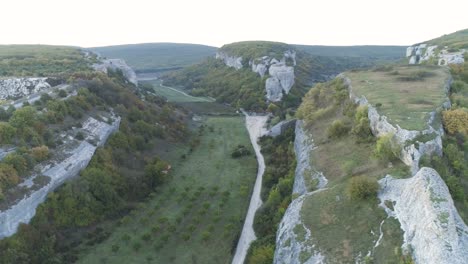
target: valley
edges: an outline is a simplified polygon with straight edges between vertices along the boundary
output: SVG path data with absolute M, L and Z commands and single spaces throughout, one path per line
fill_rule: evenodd
M 467 29 L 409 46 L 310 46 L 267 41 L 243 41 L 226 44 L 219 48 L 192 44 L 154 43 L 87 48 L 39 45 L 4 45 L 0 50 L 0 263 L 98 263 L 309 264 L 330 263 L 465 264 L 468 259 L 468 97 Z

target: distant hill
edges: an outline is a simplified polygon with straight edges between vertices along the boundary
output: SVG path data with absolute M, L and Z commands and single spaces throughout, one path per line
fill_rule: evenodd
M 387 57 L 382 56 L 369 59 L 363 50 L 358 56 L 333 56 L 313 55 L 302 48 L 284 43 L 264 41 L 246 41 L 227 44 L 219 49 L 218 59 L 212 58 L 174 73 L 163 77 L 167 85 L 182 87 L 194 95 L 215 97 L 218 101 L 251 110 L 265 109 L 268 105 L 264 97 L 268 97 L 268 91 L 279 90 L 272 88 L 272 80 L 268 84 L 268 79 L 278 71 L 277 67 L 281 67 L 281 73 L 277 76 L 281 81 L 285 81 L 288 72 L 293 70 L 289 67 L 294 67 L 293 80 L 293 85 L 288 87 L 290 91 L 286 92 L 285 96 L 280 104 L 282 109 L 298 106 L 302 97 L 314 83 L 327 81 L 338 73 L 355 68 L 366 68 L 374 65 L 377 59 L 386 60 L 383 58 L 393 57 L 387 53 Z M 273 62 L 275 58 L 278 63 L 274 72 L 268 70 Z M 401 53 L 398 58 L 404 57 L 405 48 L 400 48 Z M 347 51 L 345 55 L 351 55 Z
M 201 62 L 205 57 L 214 56 L 217 48 L 209 46 L 194 44 L 162 43 L 147 43 L 145 44 L 135 44 L 111 46 L 90 48 L 91 51 L 97 52 L 101 55 L 110 58 L 119 58 L 123 59 L 138 73 L 156 72 L 182 68 L 194 64 Z
M 44 45 L 0 45 L 0 76 L 55 76 L 78 71 L 88 70 L 89 68 L 90 61 L 86 60 L 84 53 L 77 47 Z
M 353 46 L 331 46 L 309 45 L 293 45 L 298 49 L 306 52 L 312 55 L 318 56 L 335 57 L 344 57 L 361 58 L 362 61 L 374 62 L 379 61 L 391 61 L 398 60 L 404 58 L 406 50 L 406 46 L 377 46 L 373 45 Z

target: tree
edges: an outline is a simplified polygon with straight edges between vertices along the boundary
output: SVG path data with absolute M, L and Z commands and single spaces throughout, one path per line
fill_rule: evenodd
M 253 248 L 252 254 L 248 261 L 249 264 L 269 264 L 273 263 L 274 250 L 274 246 L 272 245 L 263 245 L 265 246 L 261 246 Z
M 0 144 L 9 144 L 15 135 L 16 133 L 16 129 L 8 123 L 6 122 L 0 122 Z
M 35 113 L 34 109 L 30 106 L 26 106 L 15 111 L 9 121 L 10 124 L 14 127 L 19 129 L 23 129 L 28 126 L 32 125 L 35 119 Z
M 397 146 L 392 142 L 393 136 L 392 134 L 388 134 L 380 137 L 377 141 L 374 151 L 374 155 L 379 159 L 384 162 L 388 162 L 393 160 L 397 158 L 399 154 L 400 150 L 398 146 Z

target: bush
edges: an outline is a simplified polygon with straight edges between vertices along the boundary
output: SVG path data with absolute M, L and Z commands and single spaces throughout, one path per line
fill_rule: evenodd
M 400 151 L 399 147 L 395 145 L 392 141 L 393 136 L 392 134 L 388 134 L 378 138 L 374 151 L 374 155 L 380 160 L 384 162 L 388 162 L 397 159 Z
M 376 197 L 377 193 L 379 189 L 379 185 L 376 179 L 365 176 L 357 176 L 352 178 L 348 184 L 348 192 L 351 199 L 367 199 L 369 198 Z
M 467 134 L 468 132 L 468 113 L 466 110 L 462 109 L 457 109 L 453 110 L 448 110 L 443 112 L 443 122 L 446 130 L 449 134 L 462 133 Z
M 49 148 L 46 146 L 40 146 L 38 147 L 32 148 L 31 151 L 32 157 L 38 162 L 44 161 L 44 160 L 48 159 L 49 155 Z
M 350 128 L 350 127 L 345 125 L 345 123 L 341 120 L 336 120 L 328 127 L 327 132 L 327 134 L 329 138 L 339 138 L 345 135 L 349 132 Z

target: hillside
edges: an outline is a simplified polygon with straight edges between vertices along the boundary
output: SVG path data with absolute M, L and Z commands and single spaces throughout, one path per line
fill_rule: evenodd
M 43 77 L 48 76 L 54 76 L 68 74 L 79 71 L 88 70 L 91 63 L 94 62 L 93 58 L 86 58 L 85 54 L 78 48 L 74 47 L 58 46 L 36 45 L 0 45 L 0 76 L 24 76 L 28 77 L 37 76 Z
M 211 96 L 222 102 L 247 109 L 261 111 L 266 109 L 271 102 L 285 113 L 286 109 L 296 107 L 300 104 L 300 99 L 313 83 L 326 81 L 331 77 L 347 69 L 370 66 L 367 62 L 363 64 L 360 59 L 352 60 L 345 58 L 335 57 L 313 56 L 290 45 L 283 43 L 260 41 L 248 41 L 224 45 L 218 51 L 216 59 L 210 58 L 201 63 L 175 73 L 162 77 L 167 85 L 182 87 L 189 92 L 195 95 Z
M 427 41 L 428 44 L 442 46 L 442 47 L 447 46 L 453 49 L 468 49 L 468 29 L 464 29 L 453 33 L 444 35 L 440 37 Z
M 465 263 L 467 258 L 468 228 L 466 224 L 468 212 L 466 193 L 468 154 L 466 149 L 468 116 L 467 103 L 467 64 L 462 61 L 445 66 L 423 65 L 403 65 L 381 66 L 368 70 L 351 70 L 340 75 L 333 81 L 317 85 L 306 94 L 296 114 L 295 151 L 297 161 L 292 200 L 278 228 L 274 258 L 274 264 L 288 263 Z M 416 45 L 407 49 L 424 48 L 422 54 L 434 44 L 456 45 L 468 41 L 460 33 L 432 42 L 428 40 L 426 46 Z
M 343 57 L 360 58 L 364 60 L 373 61 L 377 60 L 384 61 L 386 60 L 395 61 L 403 58 L 406 48 L 405 46 L 371 46 L 373 45 L 365 46 L 330 46 L 308 45 L 293 45 L 298 49 L 302 50 L 312 55 L 320 56 L 333 57 Z
M 100 47 L 90 48 L 90 50 L 97 52 L 103 56 L 110 58 L 118 58 L 123 59 L 138 73 L 157 72 L 178 69 L 201 62 L 206 57 L 214 56 L 216 49 L 215 47 L 193 44 L 165 43 L 148 43 L 144 44 L 135 44 Z

